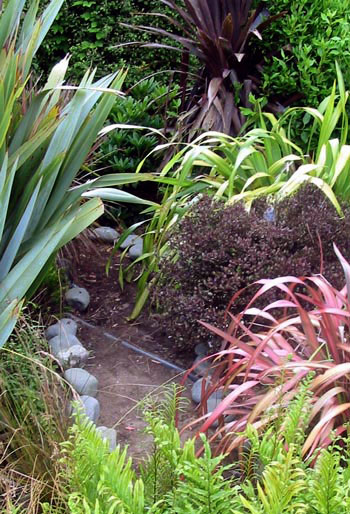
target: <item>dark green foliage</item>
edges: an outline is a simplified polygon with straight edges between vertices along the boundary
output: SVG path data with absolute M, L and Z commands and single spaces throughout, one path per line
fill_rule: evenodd
M 335 61 L 337 60 L 342 70 L 346 87 L 350 85 L 350 14 L 349 5 L 342 0 L 277 0 L 273 2 L 265 0 L 265 4 L 272 14 L 284 11 L 288 12 L 285 16 L 272 23 L 265 35 L 264 40 L 256 44 L 273 53 L 273 59 L 267 60 L 263 69 L 263 90 L 267 96 L 276 95 L 286 97 L 296 92 L 299 104 L 316 107 L 325 97 L 329 95 L 335 78 Z M 281 48 L 285 48 L 281 53 L 277 50 Z
M 164 118 L 176 117 L 180 100 L 176 99 L 177 93 L 177 87 L 173 87 L 172 92 L 152 78 L 141 82 L 131 89 L 126 98 L 118 98 L 109 116 L 109 123 L 114 124 L 122 124 L 137 125 L 141 127 L 148 127 L 160 130 L 165 126 Z M 106 141 L 100 146 L 100 152 L 95 163 L 100 175 L 105 171 L 112 172 L 134 172 L 140 162 L 159 143 L 159 136 L 154 133 L 139 129 L 118 129 L 108 134 Z M 156 171 L 161 161 L 161 156 L 152 154 L 152 158 L 147 159 L 143 167 L 143 171 L 148 172 Z
M 340 219 L 332 205 L 320 191 L 308 185 L 294 196 L 286 199 L 276 206 L 274 211 L 275 221 L 266 219 L 271 208 L 265 200 L 257 201 L 248 214 L 242 203 L 225 207 L 223 203 L 204 197 L 180 223 L 170 242 L 170 253 L 161 262 L 158 282 L 153 291 L 153 300 L 163 314 L 163 325 L 167 334 L 181 350 L 187 350 L 202 341 L 215 342 L 215 337 L 200 325 L 197 320 L 202 320 L 221 327 L 225 326 L 224 313 L 233 295 L 256 280 L 288 275 L 307 276 L 323 269 L 325 277 L 338 287 L 343 285 L 343 273 L 331 246 L 334 240 L 347 259 L 350 255 L 350 209 L 344 206 L 344 218 Z M 234 312 L 240 312 L 251 298 L 252 292 L 250 288 L 246 294 L 242 293 L 232 306 Z M 275 293 L 271 293 L 270 301 L 274 300 Z
M 88 66 L 97 66 L 99 76 L 118 69 L 122 66 L 130 68 L 126 84 L 132 84 L 152 73 L 175 69 L 179 58 L 176 52 L 171 53 L 157 49 L 145 49 L 135 45 L 112 48 L 117 45 L 135 41 L 149 42 L 153 40 L 146 34 L 141 35 L 130 29 L 119 25 L 123 22 L 128 23 L 132 20 L 145 25 L 148 19 L 143 13 L 155 11 L 166 12 L 167 8 L 158 0 L 70 0 L 65 3 L 53 25 L 38 54 L 37 63 L 38 71 L 46 72 L 67 53 L 71 54 L 70 78 L 75 81 L 82 76 Z M 160 73 L 157 78 L 164 83 L 169 83 L 170 73 Z M 162 18 L 154 21 L 157 26 L 165 26 Z

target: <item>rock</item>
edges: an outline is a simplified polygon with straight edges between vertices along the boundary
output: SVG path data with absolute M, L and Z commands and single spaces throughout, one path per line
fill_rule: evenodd
M 81 344 L 72 346 L 65 350 L 58 352 L 55 356 L 62 366 L 62 367 L 67 368 L 78 367 L 84 364 L 87 360 L 89 356 L 89 352 Z
M 77 323 L 74 321 L 68 318 L 63 318 L 56 323 L 50 326 L 46 329 L 45 333 L 47 340 L 51 340 L 50 339 L 63 333 L 70 334 L 74 335 L 75 336 L 77 332 Z
M 207 402 L 207 409 L 209 414 L 211 414 L 220 403 L 222 399 L 216 398 L 209 398 Z M 234 420 L 234 416 L 232 415 L 225 415 L 224 413 L 224 418 L 225 422 L 229 422 Z M 218 419 L 213 422 L 212 427 L 217 428 L 219 424 L 219 420 Z
M 137 242 L 137 240 L 141 240 L 142 242 L 142 238 L 134 234 L 130 234 L 130 235 L 126 237 L 126 238 L 120 246 L 120 248 L 124 249 L 132 245 L 135 245 Z
M 93 235 L 98 239 L 104 242 L 113 244 L 120 238 L 120 234 L 114 229 L 110 227 L 97 227 L 97 228 L 93 230 Z
M 135 244 L 133 244 L 130 248 L 128 252 L 130 257 L 133 259 L 137 259 L 139 257 L 143 254 L 143 241 L 141 238 L 137 238 Z
M 96 423 L 99 417 L 100 413 L 100 405 L 98 400 L 97 399 L 87 395 L 83 395 L 79 398 L 81 398 L 82 404 L 84 408 L 85 413 L 88 418 L 95 423 Z
M 223 398 L 216 397 L 212 396 L 214 397 L 208 398 L 207 402 L 207 406 L 208 412 L 213 412 L 215 409 L 220 403 L 222 399 Z
M 205 378 L 201 378 L 195 382 L 192 387 L 191 393 L 193 401 L 197 403 L 200 403 L 202 396 L 202 384 L 203 380 L 205 380 L 205 390 L 208 390 L 210 387 L 210 381 L 203 379 Z M 211 399 L 218 399 L 222 400 L 223 396 L 222 390 L 218 390 L 214 392 L 209 396 L 208 401 Z
M 209 374 L 210 374 L 210 367 L 211 363 L 210 360 L 206 360 L 202 362 L 200 362 L 203 358 L 202 356 L 198 356 L 195 360 L 193 364 L 193 365 L 197 365 L 196 366 L 193 371 L 193 373 L 197 374 L 199 376 L 205 376 Z
M 106 440 L 108 441 L 110 450 L 111 452 L 116 448 L 117 444 L 117 434 L 116 430 L 112 428 L 108 428 L 104 426 L 99 426 L 101 427 L 97 427 L 98 432 L 100 432 L 101 437 Z
M 87 371 L 81 368 L 70 368 L 65 371 L 64 377 L 72 386 L 79 394 L 86 395 L 93 397 L 96 397 L 98 388 L 98 381 L 96 377 L 91 374 Z
M 49 341 L 49 345 L 51 353 L 55 355 L 60 351 L 64 351 L 75 345 L 81 345 L 80 341 L 75 335 L 68 333 L 62 331 L 59 335 L 52 337 Z
M 197 356 L 204 357 L 208 355 L 209 347 L 206 343 L 199 343 L 195 346 L 194 351 Z
M 88 292 L 85 288 L 77 287 L 73 287 L 66 292 L 65 297 L 66 302 L 71 306 L 81 312 L 84 312 L 87 308 L 90 302 L 90 296 Z

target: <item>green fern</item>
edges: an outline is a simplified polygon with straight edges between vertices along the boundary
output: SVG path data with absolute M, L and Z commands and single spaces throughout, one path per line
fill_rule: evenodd
M 343 471 L 340 465 L 340 455 L 337 451 L 323 450 L 317 461 L 316 467 L 313 473 L 310 482 L 310 489 L 312 492 L 312 498 L 310 498 L 315 513 L 323 514 L 342 513 L 346 514 L 344 508 L 346 504 L 344 494 L 350 486 L 343 481 Z
M 287 410 L 281 411 L 283 422 L 273 421 L 262 434 L 249 425 L 244 434 L 248 442 L 243 449 L 243 465 L 245 470 L 240 483 L 232 478 L 236 464 L 224 464 L 225 455 L 213 456 L 205 435 L 201 434 L 203 449 L 201 457 L 196 456 L 196 439 L 187 440 L 182 446 L 175 422 L 176 410 L 180 406 L 177 386 L 166 390 L 163 400 L 144 404 L 145 416 L 148 423 L 148 432 L 153 436 L 154 450 L 142 467 L 140 477 L 133 471 L 131 461 L 119 447 L 110 454 L 107 442 L 102 440 L 94 425 L 78 413 L 68 442 L 64 444 L 64 457 L 62 461 L 62 477 L 66 479 L 67 507 L 70 514 L 285 514 L 348 514 L 350 510 L 350 470 L 349 461 L 350 436 L 335 441 L 331 449 L 321 451 L 314 469 L 302 460 L 301 449 L 305 439 L 305 428 L 310 410 L 310 397 L 307 378 Z M 43 511 L 48 514 L 62 514 L 53 507 L 46 505 Z
M 234 486 L 231 480 L 224 478 L 224 473 L 232 469 L 232 465 L 224 466 L 221 464 L 225 456 L 214 457 L 212 456 L 209 444 L 202 434 L 202 440 L 204 447 L 204 455 L 200 458 L 195 458 L 194 445 L 194 440 L 188 441 L 187 440 L 184 451 L 188 456 L 178 468 L 177 472 L 179 479 L 177 488 L 173 493 L 168 496 L 168 508 L 165 512 L 169 514 L 172 513 L 185 514 L 226 514 L 233 513 L 234 505 L 236 496 L 238 502 L 238 486 Z
M 307 512 L 306 507 L 300 499 L 306 488 L 306 483 L 304 470 L 298 466 L 299 460 L 294 456 L 295 450 L 292 445 L 287 453 L 283 456 L 281 462 L 273 462 L 265 468 L 261 482 L 257 484 L 257 493 L 254 498 L 250 500 L 244 496 L 241 496 L 242 505 L 247 508 L 250 513 L 255 514 L 279 514 L 290 513 L 299 514 Z
M 65 466 L 64 472 L 68 474 L 71 482 L 70 487 L 74 494 L 68 498 L 71 505 L 77 505 L 76 510 L 83 506 L 82 514 L 87 514 L 91 511 L 95 514 L 144 514 L 144 503 L 143 484 L 141 480 L 137 480 L 131 465 L 131 459 L 127 459 L 126 455 L 127 447 L 122 452 L 119 446 L 110 454 L 107 440 L 102 439 L 95 426 L 91 421 L 78 414 L 76 421 L 71 430 L 71 440 L 64 445 L 65 455 L 63 462 Z M 71 512 L 80 514 L 79 510 L 74 511 L 72 506 Z M 79 496 L 85 501 L 76 501 Z M 78 497 L 75 491 L 79 492 Z

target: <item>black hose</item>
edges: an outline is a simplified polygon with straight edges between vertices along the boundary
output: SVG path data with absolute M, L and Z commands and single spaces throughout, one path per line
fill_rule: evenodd
M 186 370 L 170 362 L 163 359 L 155 354 L 146 351 L 111 334 L 103 330 L 103 335 L 107 338 L 122 345 L 124 347 L 158 362 L 169 369 L 171 369 L 180 373 L 185 374 Z M 65 314 L 74 320 L 79 323 L 87 327 L 95 330 L 98 328 L 92 324 L 83 320 L 76 316 L 70 313 Z M 195 374 L 191 373 L 186 377 L 194 382 L 198 380 L 198 378 Z

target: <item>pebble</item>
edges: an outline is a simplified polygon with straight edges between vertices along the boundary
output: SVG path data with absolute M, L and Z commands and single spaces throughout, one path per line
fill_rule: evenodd
M 49 341 L 49 345 L 51 353 L 56 356 L 59 352 L 67 350 L 71 347 L 77 345 L 81 345 L 80 341 L 74 334 L 68 333 L 62 331 L 59 335 L 52 337 Z
M 195 360 L 193 364 L 197 366 L 193 369 L 193 373 L 194 373 L 200 376 L 205 376 L 209 374 L 210 374 L 210 360 L 206 360 L 202 362 L 200 362 L 203 358 L 202 356 L 198 356 Z
M 84 408 L 85 413 L 88 418 L 95 423 L 96 423 L 99 417 L 100 413 L 100 405 L 98 400 L 97 399 L 87 395 L 83 395 L 79 398 L 81 398 L 82 404 Z
M 100 240 L 106 243 L 109 243 L 114 244 L 120 237 L 120 233 L 119 233 L 114 229 L 110 227 L 104 226 L 102 227 L 98 227 L 93 230 L 93 235 Z
M 128 252 L 130 257 L 133 259 L 137 259 L 138 257 L 142 256 L 143 252 L 143 240 L 140 238 L 138 238 L 135 243 L 130 247 Z
M 209 414 L 211 414 L 220 403 L 222 399 L 216 398 L 209 398 L 207 402 L 207 409 Z M 224 415 L 224 418 L 225 422 L 229 422 L 234 420 L 234 416 L 232 415 Z M 213 422 L 212 427 L 217 428 L 219 424 L 219 419 L 218 419 Z
M 66 292 L 65 297 L 66 302 L 71 306 L 76 309 L 80 312 L 84 312 L 87 308 L 90 302 L 90 296 L 88 292 L 85 288 L 77 287 L 73 287 Z
M 134 234 L 130 234 L 130 235 L 126 237 L 126 238 L 120 246 L 120 248 L 124 249 L 132 245 L 138 244 L 136 243 L 138 242 L 136 241 L 141 240 L 142 243 L 142 239 L 141 237 Z
M 65 350 L 58 352 L 55 356 L 62 366 L 62 367 L 67 368 L 78 367 L 85 363 L 89 356 L 89 352 L 81 344 L 72 346 Z
M 75 336 L 77 332 L 77 324 L 75 321 L 68 318 L 63 318 L 54 324 L 48 327 L 45 332 L 45 337 L 46 335 L 47 340 L 49 340 L 56 336 L 58 336 L 63 333 L 71 334 Z
M 197 356 L 199 356 L 204 357 L 208 355 L 209 347 L 206 343 L 199 343 L 195 346 L 194 351 Z
M 70 368 L 65 371 L 64 377 L 79 394 L 86 395 L 93 397 L 96 397 L 98 389 L 98 381 L 96 377 L 91 374 L 87 371 L 81 368 Z
M 204 379 L 205 381 L 205 390 L 209 389 L 211 385 L 210 385 L 209 381 L 204 378 L 201 378 L 195 382 L 192 387 L 191 393 L 192 397 L 192 400 L 196 403 L 200 403 L 202 398 L 202 384 Z M 222 400 L 223 396 L 222 390 L 218 390 L 216 391 L 215 391 L 209 396 L 208 401 L 211 399 L 217 399 Z
M 111 452 L 116 448 L 117 444 L 117 434 L 116 430 L 112 428 L 108 428 L 104 426 L 99 426 L 101 427 L 97 427 L 97 430 L 100 434 L 102 438 L 109 442 L 109 448 Z

